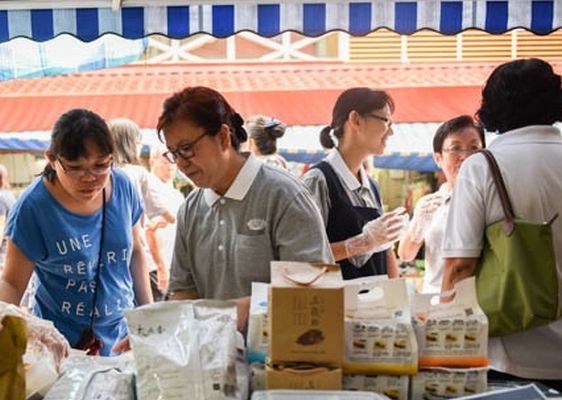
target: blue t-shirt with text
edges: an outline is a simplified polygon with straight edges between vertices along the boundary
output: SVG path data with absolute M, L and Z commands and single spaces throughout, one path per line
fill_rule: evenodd
M 97 260 L 100 248 L 103 209 L 88 215 L 73 213 L 62 206 L 47 189 L 41 176 L 33 181 L 20 197 L 10 212 L 6 234 L 30 261 L 35 262 L 36 284 L 32 313 L 40 317 L 52 321 L 72 346 L 77 341 L 81 331 L 89 326 L 95 288 L 95 279 L 98 266 Z M 129 269 L 133 242 L 132 228 L 139 219 L 143 211 L 141 200 L 127 177 L 120 171 L 112 170 L 113 188 L 112 196 L 106 201 L 105 231 L 101 254 L 99 285 L 95 310 L 94 331 L 103 342 L 102 355 L 110 355 L 112 346 L 127 334 L 124 310 L 135 307 L 132 276 Z

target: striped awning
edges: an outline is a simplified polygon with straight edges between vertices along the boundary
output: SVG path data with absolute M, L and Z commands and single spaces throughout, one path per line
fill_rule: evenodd
M 49 40 L 63 33 L 74 35 L 84 41 L 91 41 L 105 34 L 111 33 L 130 39 L 142 38 L 152 34 L 161 34 L 171 38 L 181 39 L 197 33 L 206 33 L 222 39 L 241 31 L 250 31 L 266 37 L 271 37 L 286 31 L 296 31 L 308 36 L 315 37 L 330 31 L 339 30 L 355 35 L 364 35 L 377 29 L 384 27 L 402 34 L 409 34 L 427 28 L 446 34 L 455 34 L 470 28 L 477 28 L 492 33 L 502 33 L 515 28 L 525 28 L 539 34 L 547 34 L 562 27 L 562 0 L 458 1 L 433 1 L 429 0 L 407 1 L 382 0 L 376 1 L 320 1 L 312 0 L 308 2 L 263 0 L 257 2 L 218 0 L 210 3 L 203 0 L 191 2 L 186 1 L 164 2 L 150 2 L 157 5 L 128 6 L 125 1 L 118 7 L 111 7 L 111 2 L 100 2 L 108 7 L 93 7 L 94 1 L 69 2 L 65 5 L 80 4 L 74 8 L 62 7 L 63 1 L 51 2 L 61 8 L 43 8 L 47 1 L 11 1 L 1 0 L 0 5 L 0 43 L 18 37 L 24 37 L 39 41 Z

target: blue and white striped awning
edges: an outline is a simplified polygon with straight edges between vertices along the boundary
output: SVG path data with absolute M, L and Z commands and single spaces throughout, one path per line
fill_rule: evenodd
M 71 4 L 76 8 L 62 7 L 63 1 L 50 2 L 59 8 L 45 8 L 49 1 L 1 0 L 0 5 L 0 43 L 18 37 L 26 37 L 38 41 L 45 41 L 64 33 L 72 34 L 84 41 L 91 41 L 107 33 L 112 33 L 131 39 L 142 38 L 152 34 L 161 34 L 171 38 L 181 39 L 197 33 L 207 33 L 217 37 L 227 37 L 241 31 L 251 31 L 268 38 L 286 31 L 295 31 L 314 37 L 337 29 L 356 35 L 364 35 L 384 26 L 401 34 L 410 34 L 418 30 L 427 28 L 446 34 L 455 34 L 469 28 L 477 28 L 492 33 L 501 33 L 516 28 L 525 28 L 539 34 L 546 34 L 562 27 L 562 0 L 456 1 L 433 1 L 429 0 L 407 1 L 382 0 L 376 1 L 292 1 L 259 0 L 251 3 L 246 0 L 186 1 L 150 2 L 157 5 L 128 6 L 126 1 L 80 1 L 66 2 L 67 6 Z M 91 6 L 100 3 L 108 6 L 100 7 Z M 110 7 L 113 2 L 122 7 Z

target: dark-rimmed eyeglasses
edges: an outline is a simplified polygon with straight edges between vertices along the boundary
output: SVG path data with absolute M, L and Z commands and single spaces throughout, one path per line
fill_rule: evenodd
M 74 178 L 80 178 L 86 175 L 86 174 L 90 174 L 97 177 L 105 175 L 109 173 L 112 167 L 112 159 L 102 165 L 97 165 L 92 168 L 85 168 L 79 167 L 65 166 L 57 156 L 55 160 L 67 176 Z
M 191 158 L 195 155 L 194 148 L 193 148 L 196 143 L 205 136 L 208 134 L 205 132 L 200 135 L 190 142 L 181 145 L 175 150 L 170 150 L 164 153 L 163 152 L 163 156 L 171 163 L 175 164 L 178 158 L 183 158 L 181 159 L 187 160 Z
M 368 117 L 379 120 L 383 122 L 389 127 L 392 125 L 392 121 L 389 118 L 375 114 L 371 113 L 366 113 L 368 114 L 363 114 L 367 117 Z

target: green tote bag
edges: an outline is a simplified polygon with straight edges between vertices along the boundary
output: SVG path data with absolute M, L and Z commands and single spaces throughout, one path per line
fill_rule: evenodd
M 485 243 L 476 272 L 476 286 L 478 302 L 489 319 L 489 337 L 509 335 L 551 323 L 559 319 L 561 315 L 558 299 L 558 279 L 551 224 L 557 218 L 557 214 L 548 222 L 533 222 L 515 218 L 512 206 L 496 160 L 488 150 L 480 150 L 488 161 L 504 212 L 504 219 L 487 226 L 485 234 Z

